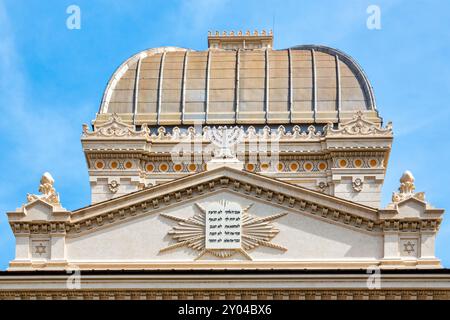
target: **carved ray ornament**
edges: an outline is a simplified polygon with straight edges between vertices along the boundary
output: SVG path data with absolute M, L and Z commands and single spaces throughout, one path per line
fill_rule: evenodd
M 208 210 L 198 203 L 194 203 L 200 212 L 191 217 L 186 219 L 173 216 L 161 213 L 161 216 L 179 223 L 171 229 L 168 234 L 178 242 L 159 250 L 162 252 L 182 247 L 188 247 L 199 252 L 198 256 L 194 259 L 196 260 L 208 253 L 220 258 L 226 258 L 238 253 L 244 255 L 247 259 L 252 260 L 249 251 L 259 246 L 263 246 L 283 251 L 288 249 L 284 247 L 270 242 L 280 231 L 272 225 L 272 221 L 288 214 L 285 212 L 265 217 L 257 217 L 247 213 L 253 204 L 242 209 L 241 234 L 239 247 L 229 249 L 227 248 L 215 249 L 207 248 L 206 244 L 207 238 L 206 232 L 207 228 L 207 221 Z M 219 203 L 224 203 L 224 200 Z

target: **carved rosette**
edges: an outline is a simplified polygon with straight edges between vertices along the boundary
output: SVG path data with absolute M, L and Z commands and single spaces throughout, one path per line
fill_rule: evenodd
M 116 180 L 112 180 L 109 184 L 108 182 L 108 187 L 111 193 L 117 193 L 118 190 L 120 185 Z
M 325 193 L 327 189 L 329 186 L 327 182 L 325 181 L 319 181 L 316 185 L 317 192 L 318 191 L 324 193 Z
M 354 179 L 352 183 L 352 187 L 354 191 L 359 193 L 360 192 L 362 191 L 363 187 L 363 180 L 361 178 L 357 178 L 355 179 Z
M 243 140 L 251 140 L 255 139 L 264 140 L 318 140 L 324 137 L 323 131 L 317 129 L 315 126 L 311 125 L 304 131 L 298 124 L 288 130 L 282 125 L 275 129 L 266 126 L 258 131 L 253 125 L 245 129 L 239 126 L 223 126 L 215 127 L 205 126 L 200 128 L 190 127 L 183 129 L 178 127 L 174 127 L 170 130 L 162 126 L 157 128 L 155 132 L 151 133 L 149 127 L 145 124 L 142 125 L 140 131 L 136 131 L 134 127 L 125 123 L 114 113 L 108 122 L 95 127 L 95 131 L 90 131 L 87 124 L 83 124 L 83 137 L 145 137 L 155 141 L 175 141 L 186 142 L 194 140 L 209 142 L 216 141 L 221 148 L 223 144 L 222 135 L 225 131 L 228 134 L 232 133 L 232 137 L 228 137 L 228 141 L 237 143 Z

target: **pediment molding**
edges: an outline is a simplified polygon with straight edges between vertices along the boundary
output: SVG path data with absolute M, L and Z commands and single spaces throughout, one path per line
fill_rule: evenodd
M 351 228 L 364 232 L 376 233 L 391 229 L 415 232 L 421 229 L 436 229 L 439 225 L 439 220 L 433 219 L 410 221 L 401 221 L 394 216 L 379 219 L 378 210 L 291 184 L 275 179 L 257 174 L 238 170 L 226 167 L 221 167 L 214 170 L 185 177 L 163 184 L 152 187 L 74 211 L 69 221 L 30 222 L 26 221 L 9 221 L 15 234 L 22 233 L 48 234 L 54 232 L 59 233 L 64 232 L 71 236 L 75 236 L 151 214 L 170 208 L 187 200 L 195 200 L 204 196 L 208 193 L 213 193 L 225 190 L 284 208 L 290 211 L 294 211 L 332 223 Z
M 208 186 L 209 191 L 200 184 L 190 189 L 169 194 L 161 199 L 157 198 L 149 199 L 137 205 L 128 206 L 105 213 L 90 217 L 68 222 L 37 222 L 11 223 L 14 233 L 49 234 L 63 232 L 70 236 L 75 237 L 104 228 L 110 227 L 149 215 L 155 214 L 180 204 L 184 201 L 189 200 L 193 201 L 203 198 L 206 192 L 210 192 L 211 195 L 224 190 L 234 193 L 239 196 L 243 194 L 232 185 L 224 186 L 223 181 L 214 181 Z M 282 201 L 283 195 L 279 194 L 267 193 L 261 194 L 256 197 L 266 203 L 272 204 L 290 211 L 295 210 L 299 213 L 348 228 L 356 228 L 362 232 L 380 232 L 381 225 L 375 220 L 359 217 L 361 216 L 351 215 L 337 210 L 333 210 L 307 201 L 290 198 L 286 201 Z M 246 196 L 254 196 L 258 191 L 253 192 L 245 191 Z M 244 189 L 249 187 L 249 185 L 245 185 Z M 175 198 L 175 202 L 170 200 Z M 213 183 L 214 187 L 210 188 Z
M 361 230 L 372 232 L 380 231 L 376 210 L 317 192 L 253 173 L 223 167 L 211 171 L 189 176 L 164 184 L 143 190 L 72 212 L 70 221 L 60 223 L 55 227 L 55 222 L 21 223 L 10 221 L 15 233 L 27 232 L 31 230 L 35 233 L 48 233 L 53 230 L 62 231 L 62 224 L 66 233 L 73 235 L 81 234 L 141 216 L 158 212 L 186 200 L 191 200 L 212 192 L 227 190 L 285 208 L 318 217 L 345 226 L 355 227 Z M 30 223 L 34 226 L 24 226 Z

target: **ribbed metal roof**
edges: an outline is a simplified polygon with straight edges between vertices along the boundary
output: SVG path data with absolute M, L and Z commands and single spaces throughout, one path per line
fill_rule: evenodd
M 357 110 L 363 111 L 368 119 L 375 122 L 381 121 L 376 110 L 375 100 L 371 86 L 363 71 L 353 59 L 340 51 L 328 47 L 311 45 L 304 45 L 282 50 L 274 50 L 270 48 L 225 50 L 212 48 L 205 51 L 197 51 L 181 48 L 167 47 L 146 50 L 135 55 L 123 63 L 113 75 L 107 86 L 96 121 L 101 123 L 110 113 L 117 113 L 127 122 L 137 124 L 146 123 L 150 125 L 175 125 L 192 124 L 197 121 L 208 124 L 272 124 L 340 122 L 350 119 Z

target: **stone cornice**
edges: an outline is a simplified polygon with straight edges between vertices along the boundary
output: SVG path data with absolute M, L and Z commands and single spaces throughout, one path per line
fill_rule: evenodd
M 241 289 L 211 290 L 207 289 L 175 290 L 134 290 L 130 289 L 124 290 L 64 290 L 0 290 L 0 300 L 64 300 L 68 299 L 85 300 L 200 300 L 258 300 L 262 299 L 267 300 L 415 300 L 450 300 L 450 290 L 408 289 L 371 290 L 367 289 L 356 290 L 342 289 L 311 289 L 307 290 L 301 289 L 256 289 L 249 290 Z
M 81 270 L 81 289 L 67 289 L 67 280 L 71 273 L 57 274 L 20 274 L 6 272 L 0 276 L 0 299 L 59 299 L 70 298 L 93 299 L 250 299 L 372 299 L 403 299 L 407 300 L 434 299 L 450 299 L 450 275 L 446 272 L 436 274 L 418 271 L 405 273 L 397 273 L 381 272 L 381 289 L 369 289 L 366 284 L 370 274 L 350 271 L 330 272 L 322 270 L 307 273 L 297 272 L 281 273 L 274 271 L 260 273 L 249 270 L 242 274 L 232 272 L 208 273 L 193 272 L 188 270 L 182 274 L 174 272 L 167 273 L 138 271 L 128 274 L 108 274 L 108 272 L 92 274 Z M 289 288 L 285 288 L 288 280 Z M 158 289 L 154 288 L 157 283 Z
M 214 170 L 184 177 L 162 184 L 71 212 L 70 221 L 25 221 L 20 218 L 10 219 L 10 224 L 15 234 L 43 234 L 67 232 L 68 234 L 75 235 L 87 232 L 141 216 L 158 212 L 186 200 L 192 200 L 207 193 L 227 190 L 259 199 L 281 207 L 347 227 L 354 228 L 364 232 L 380 232 L 386 230 L 397 230 L 413 232 L 424 230 L 434 231 L 439 227 L 440 219 L 428 219 L 410 218 L 405 220 L 386 217 L 380 220 L 378 216 L 378 210 L 345 200 L 284 182 L 279 180 L 257 174 L 225 167 L 221 167 Z
M 337 156 L 384 156 L 385 154 L 384 150 L 378 150 L 376 149 L 370 150 L 360 148 L 356 151 L 345 149 L 329 152 L 325 150 L 318 151 L 312 150 L 313 151 L 308 150 L 290 151 L 280 151 L 278 155 L 281 159 L 304 159 L 302 158 L 314 159 L 329 158 Z M 172 156 L 170 152 L 150 152 L 142 153 L 129 150 L 123 150 L 123 152 L 104 152 L 107 150 L 90 150 L 89 155 L 92 159 L 127 158 L 134 158 L 146 160 L 170 160 Z M 246 152 L 245 156 L 248 157 L 249 153 Z M 272 155 L 268 151 L 267 156 Z M 195 155 L 199 155 L 202 153 L 195 153 Z M 189 154 L 193 157 L 194 153 Z M 239 153 L 237 157 L 241 156 Z M 256 153 L 250 153 L 251 154 L 258 154 Z
M 258 129 L 253 126 L 249 126 L 245 128 L 242 126 L 202 126 L 198 128 L 193 126 L 185 128 L 173 127 L 170 130 L 162 125 L 153 131 L 145 124 L 138 130 L 132 125 L 127 124 L 115 113 L 111 115 L 108 121 L 100 125 L 95 126 L 94 131 L 89 131 L 88 125 L 83 125 L 82 141 L 86 142 L 112 138 L 117 140 L 135 138 L 141 138 L 155 144 L 162 143 L 167 144 L 171 144 L 183 142 L 197 142 L 210 143 L 210 130 L 233 129 L 237 129 L 241 130 L 243 142 L 248 142 L 256 139 L 259 140 L 276 141 L 280 143 L 290 143 L 319 142 L 331 138 L 371 139 L 375 141 L 380 138 L 392 138 L 392 124 L 390 123 L 384 128 L 377 124 L 367 120 L 362 112 L 357 112 L 352 120 L 345 123 L 339 123 L 338 128 L 334 129 L 333 124 L 327 124 L 321 128 L 310 124 L 305 130 L 300 125 L 295 125 L 289 129 L 282 125 L 275 128 L 268 126 Z
M 153 213 L 187 199 L 193 199 L 205 193 L 227 189 L 234 192 L 238 192 L 300 212 L 346 226 L 358 228 L 365 231 L 380 231 L 381 226 L 377 221 L 377 210 L 344 200 L 253 173 L 244 172 L 224 167 L 215 170 L 186 177 L 127 195 L 72 212 L 70 221 L 62 222 L 51 222 L 41 221 L 37 222 L 23 221 L 15 219 L 9 221 L 15 234 L 27 233 L 36 234 L 46 234 L 54 232 L 66 232 L 74 235 L 100 228 L 136 217 Z M 278 188 L 273 188 L 275 183 Z M 275 189 L 280 192 L 271 191 Z

